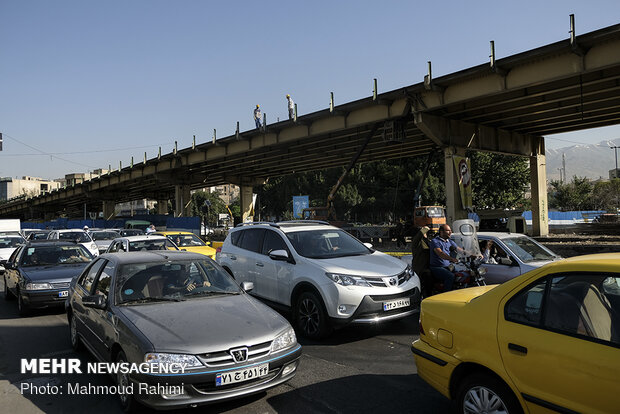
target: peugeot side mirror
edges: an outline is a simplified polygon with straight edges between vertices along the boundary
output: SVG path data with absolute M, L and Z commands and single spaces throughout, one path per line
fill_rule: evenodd
M 106 309 L 107 305 L 106 302 L 106 298 L 102 295 L 91 295 L 89 296 L 85 296 L 82 300 L 82 304 L 86 307 L 98 309 Z
M 249 282 L 245 281 L 247 282 L 242 282 L 241 286 L 242 288 L 245 292 L 250 292 L 252 289 L 253 291 L 254 286 L 253 282 Z

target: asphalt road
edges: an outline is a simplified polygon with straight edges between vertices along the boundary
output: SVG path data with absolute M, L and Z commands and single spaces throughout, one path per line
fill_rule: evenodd
M 172 413 L 208 412 L 219 413 L 441 413 L 449 412 L 450 404 L 447 400 L 418 377 L 410 346 L 412 341 L 418 337 L 418 317 L 414 316 L 378 327 L 349 327 L 338 331 L 325 341 L 317 343 L 300 340 L 303 346 L 303 354 L 297 376 L 287 383 L 263 393 L 242 399 L 201 408 L 178 410 Z M 86 351 L 76 355 L 71 349 L 66 318 L 61 309 L 37 312 L 26 318 L 18 317 L 16 303 L 4 301 L 4 295 L 0 292 L 0 412 L 15 413 L 121 413 L 114 395 L 41 395 L 20 391 L 21 384 L 56 385 L 66 390 L 66 383 L 112 385 L 111 376 L 90 374 L 38 375 L 20 373 L 20 358 L 80 358 L 83 364 L 95 361 Z

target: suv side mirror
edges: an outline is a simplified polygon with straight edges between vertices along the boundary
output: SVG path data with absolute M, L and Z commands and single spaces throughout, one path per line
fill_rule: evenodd
M 252 289 L 253 291 L 254 286 L 253 282 L 249 282 L 245 281 L 247 282 L 242 282 L 241 287 L 245 292 L 250 292 Z
M 281 261 L 290 261 L 289 253 L 285 250 L 274 250 L 270 252 L 269 251 L 269 256 L 272 260 Z
M 82 304 L 86 307 L 98 309 L 106 309 L 107 305 L 105 296 L 101 295 L 89 295 L 82 298 Z

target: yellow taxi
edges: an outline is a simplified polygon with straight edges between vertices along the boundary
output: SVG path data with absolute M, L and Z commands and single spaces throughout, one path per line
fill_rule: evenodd
M 208 256 L 213 259 L 215 259 L 216 250 L 209 246 L 193 233 L 180 231 L 160 231 L 151 233 L 151 235 L 159 235 L 167 237 L 171 241 L 181 250 L 183 250 L 198 253 Z
M 619 413 L 620 406 L 620 253 L 606 253 L 571 258 L 551 263 L 502 284 L 464 289 L 429 297 L 422 302 L 420 317 L 420 338 L 412 344 L 418 375 L 445 396 L 454 400 L 458 413 L 551 413 Z

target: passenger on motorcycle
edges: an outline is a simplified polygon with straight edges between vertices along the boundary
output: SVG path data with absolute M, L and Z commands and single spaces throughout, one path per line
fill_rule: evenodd
M 458 259 L 451 257 L 450 254 L 451 249 L 455 249 L 459 254 L 464 252 L 463 248 L 458 247 L 454 241 L 449 238 L 452 231 L 449 225 L 444 224 L 439 227 L 439 233 L 437 237 L 433 238 L 430 242 L 430 266 L 431 272 L 434 278 L 442 282 L 444 286 L 444 291 L 450 291 L 453 287 L 455 275 L 449 270 L 446 268 L 452 263 L 457 263 Z

